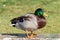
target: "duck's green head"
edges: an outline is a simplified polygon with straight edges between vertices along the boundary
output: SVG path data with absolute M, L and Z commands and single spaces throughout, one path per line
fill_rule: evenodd
M 44 13 L 43 9 L 39 8 L 35 11 L 34 15 L 35 14 L 37 16 L 48 16 Z

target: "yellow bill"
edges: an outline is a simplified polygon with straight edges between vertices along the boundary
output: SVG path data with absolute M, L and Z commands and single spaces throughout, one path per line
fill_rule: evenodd
M 49 16 L 45 13 L 44 12 L 43 16 L 47 17 Z

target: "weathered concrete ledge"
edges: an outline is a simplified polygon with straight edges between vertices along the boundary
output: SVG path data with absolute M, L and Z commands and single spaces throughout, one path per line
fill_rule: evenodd
M 0 40 L 60 40 L 60 34 L 39 34 L 35 36 L 37 37 L 30 39 L 25 37 L 27 36 L 24 34 L 0 34 Z

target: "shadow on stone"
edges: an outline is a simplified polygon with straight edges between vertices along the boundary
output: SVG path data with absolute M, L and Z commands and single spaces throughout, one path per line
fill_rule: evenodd
M 26 38 L 26 34 L 2 34 L 3 36 L 14 37 L 22 37 Z

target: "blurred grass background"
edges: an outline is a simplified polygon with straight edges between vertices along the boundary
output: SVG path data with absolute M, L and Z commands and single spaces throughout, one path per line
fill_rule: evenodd
M 59 34 L 60 32 L 60 0 L 0 0 L 0 33 L 9 33 L 7 34 L 12 33 L 10 34 L 15 33 L 15 34 L 18 33 L 23 33 L 25 32 L 21 30 L 13 27 L 11 26 L 10 25 L 10 21 L 11 19 L 19 16 L 27 13 L 32 13 L 30 12 L 34 13 L 34 12 L 37 8 L 41 8 L 44 9 L 45 13 L 49 14 L 48 15 L 48 17 L 46 17 L 47 21 L 47 25 L 43 28 L 36 31 L 34 32 L 37 34 Z

